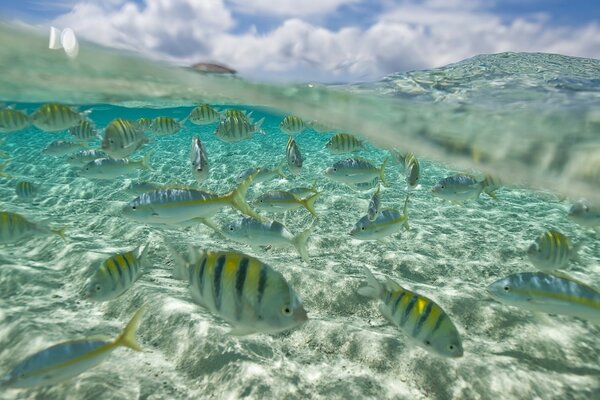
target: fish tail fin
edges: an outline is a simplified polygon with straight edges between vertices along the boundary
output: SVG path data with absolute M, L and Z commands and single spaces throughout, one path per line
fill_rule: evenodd
M 174 278 L 180 280 L 186 280 L 188 276 L 187 271 L 189 263 L 185 256 L 176 251 L 174 247 L 170 243 L 165 243 L 174 260 L 173 275 Z
M 317 180 L 315 179 L 312 184 L 310 190 L 314 193 L 318 193 L 317 184 Z
M 385 177 L 385 168 L 389 160 L 389 157 L 387 157 L 383 162 L 379 170 L 379 176 L 384 186 L 388 187 L 388 183 Z
M 258 214 L 247 204 L 246 199 L 246 195 L 248 188 L 249 188 L 258 172 L 255 172 L 240 183 L 237 188 L 228 194 L 227 196 L 229 199 L 232 206 L 237 209 L 242 213 L 249 216 L 259 220 L 264 219 Z
M 146 309 L 145 304 L 137 310 L 131 319 L 126 326 L 123 331 L 115 341 L 117 345 L 128 347 L 136 351 L 143 351 L 140 345 L 136 339 L 136 335 L 143 315 Z
M 50 26 L 49 41 L 49 49 L 60 49 L 63 47 L 61 41 L 61 30 L 52 26 L 51 28 Z
M 497 200 L 496 191 L 498 188 L 496 184 L 494 184 L 494 178 L 490 175 L 486 175 L 482 182 L 481 181 L 482 187 L 482 191 L 495 200 Z
M 218 233 L 221 233 L 218 227 L 214 221 L 209 218 L 197 218 L 197 220 L 201 223 L 205 225 L 213 230 Z
M 66 242 L 66 239 L 65 234 L 66 228 L 63 227 L 63 228 L 52 230 L 53 233 L 59 236 Z
M 383 287 L 381 284 L 374 276 L 368 268 L 363 266 L 363 270 L 366 276 L 366 286 L 363 286 L 357 289 L 358 294 L 365 297 L 375 298 L 379 298 L 383 291 Z
M 307 245 L 308 239 L 314 228 L 313 223 L 309 227 L 302 232 L 298 234 L 293 238 L 292 242 L 294 246 L 304 262 L 308 264 L 309 262 L 309 258 L 307 249 Z
M 318 214 L 317 214 L 315 209 L 314 208 L 314 203 L 316 199 L 320 196 L 321 192 L 318 192 L 305 199 L 301 200 L 301 202 L 306 209 L 310 212 L 313 217 L 318 218 Z
M 138 249 L 138 259 L 141 266 L 144 267 L 146 264 L 148 256 L 149 245 L 148 241 L 144 246 L 145 247 L 140 246 Z

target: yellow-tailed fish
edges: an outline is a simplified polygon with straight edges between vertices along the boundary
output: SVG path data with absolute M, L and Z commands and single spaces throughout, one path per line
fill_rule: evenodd
M 45 236 L 51 234 L 55 234 L 64 239 L 64 233 L 65 229 L 52 229 L 40 224 L 34 223 L 28 220 L 23 216 L 17 213 L 7 212 L 0 212 L 0 243 L 14 243 L 26 238 L 30 238 L 40 236 Z
M 56 140 L 47 145 L 42 152 L 43 154 L 56 156 L 60 156 L 72 153 L 78 150 L 87 148 L 84 143 L 78 142 L 73 142 L 65 140 Z
M 219 195 L 193 189 L 158 189 L 143 194 L 137 197 L 123 208 L 124 215 L 138 222 L 174 225 L 195 220 L 204 224 L 206 219 L 212 216 L 225 207 L 229 206 L 237 209 L 244 214 L 259 219 L 263 219 L 247 205 L 245 198 L 246 193 L 253 180 L 254 176 L 250 176 L 245 180 L 233 191 L 224 195 Z
M 10 108 L 6 108 L 1 110 L 0 111 L 0 132 L 5 133 L 15 132 L 24 129 L 29 126 L 30 121 L 27 115 L 22 111 Z
M 295 135 L 301 133 L 306 127 L 306 126 L 303 120 L 296 116 L 289 115 L 284 118 L 280 124 L 280 129 L 289 135 Z
M 383 316 L 390 322 L 402 330 L 411 340 L 432 353 L 447 357 L 455 358 L 463 356 L 463 349 L 460 334 L 448 315 L 442 308 L 431 299 L 403 288 L 395 282 L 388 278 L 384 284 L 380 283 L 373 275 L 368 268 L 363 267 L 367 280 L 367 285 L 359 288 L 358 293 L 364 296 L 380 300 L 379 309 Z
M 98 134 L 93 125 L 90 121 L 86 120 L 82 120 L 76 125 L 70 128 L 69 129 L 69 133 L 77 140 L 85 142 L 90 141 L 98 137 Z
M 224 320 L 232 326 L 231 334 L 242 335 L 256 333 L 276 333 L 294 328 L 305 322 L 308 318 L 300 299 L 294 290 L 280 273 L 257 259 L 239 252 L 229 251 L 201 251 L 196 248 L 190 248 L 188 255 L 180 255 L 172 251 L 175 260 L 174 277 L 189 282 L 191 296 L 195 302 Z
M 299 175 L 301 173 L 301 169 L 303 164 L 303 159 L 299 147 L 294 139 L 290 135 L 286 148 L 286 158 L 290 172 L 295 175 Z
M 367 217 L 370 222 L 372 222 L 380 215 L 381 208 L 380 185 L 377 185 L 377 189 L 373 194 L 370 200 L 367 211 Z
M 354 158 L 349 158 L 335 162 L 332 166 L 327 168 L 324 173 L 329 178 L 340 183 L 351 184 L 370 182 L 375 178 L 379 177 L 385 186 L 387 186 L 384 173 L 385 167 L 388 161 L 387 157 L 379 168 L 375 167 L 371 162 L 363 158 L 356 157 Z
M 44 104 L 31 115 L 31 120 L 34 126 L 44 131 L 51 132 L 65 130 L 77 125 L 84 118 L 84 114 L 75 111 L 70 107 L 65 105 L 54 103 L 49 104 Z
M 331 153 L 335 154 L 339 154 L 358 151 L 363 148 L 363 143 L 355 137 L 349 134 L 343 133 L 339 133 L 335 135 L 327 142 L 326 147 Z
M 567 267 L 570 261 L 577 258 L 577 253 L 579 249 L 579 245 L 572 245 L 571 241 L 563 234 L 555 230 L 549 230 L 536 239 L 534 243 L 529 246 L 527 253 L 530 260 L 538 269 L 545 271 L 551 271 Z
M 38 191 L 38 187 L 33 183 L 29 181 L 19 181 L 16 186 L 16 193 L 18 197 L 24 200 L 28 200 L 29 201 L 34 199 Z
M 87 178 L 102 179 L 112 179 L 127 174 L 136 172 L 140 169 L 149 169 L 150 167 L 148 153 L 143 158 L 138 160 L 105 158 L 97 159 L 89 162 L 83 166 L 79 173 L 82 176 Z
M 248 217 L 244 217 L 229 224 L 221 229 L 221 233 L 226 237 L 232 240 L 252 246 L 270 246 L 278 248 L 285 248 L 294 247 L 305 263 L 309 262 L 307 247 L 307 240 L 313 229 L 312 225 L 301 233 L 294 235 L 282 224 L 276 221 L 261 221 Z
M 111 158 L 104 152 L 99 150 L 93 149 L 87 150 L 81 150 L 71 154 L 67 158 L 67 162 L 74 166 L 83 166 L 92 161 L 103 158 Z
M 257 167 L 249 168 L 243 171 L 237 176 L 237 180 L 241 181 L 252 175 L 255 175 L 254 183 L 262 182 L 273 179 L 277 177 L 286 178 L 286 176 L 283 172 L 283 165 L 285 164 L 281 164 L 275 168 L 265 167 Z
M 568 213 L 568 217 L 575 222 L 580 225 L 587 227 L 593 228 L 600 232 L 600 208 L 595 206 L 584 200 L 581 200 L 574 203 L 571 207 Z
M 196 136 L 192 138 L 191 152 L 190 156 L 192 173 L 195 178 L 198 182 L 202 182 L 208 178 L 209 174 L 209 168 L 207 152 L 205 147 L 200 138 Z
M 413 153 L 407 153 L 404 157 L 404 169 L 405 177 L 408 188 L 415 188 L 418 186 L 420 177 L 420 164 L 418 160 Z
M 513 274 L 498 280 L 488 286 L 487 291 L 493 297 L 503 303 L 531 311 L 572 316 L 589 320 L 596 323 L 600 323 L 600 292 L 593 288 L 566 276 L 557 274 L 551 274 L 540 272 L 526 272 Z
M 363 216 L 355 225 L 351 230 L 350 235 L 355 238 L 361 240 L 379 240 L 385 237 L 400 231 L 403 228 L 409 230 L 407 209 L 409 197 L 407 194 L 404 206 L 404 209 L 402 215 L 397 209 L 387 209 L 381 210 L 378 216 L 372 221 L 370 221 L 368 215 Z
M 107 359 L 113 350 L 121 345 L 141 352 L 141 347 L 135 337 L 145 309 L 143 305 L 134 315 L 120 335 L 114 339 L 99 337 L 93 337 L 63 342 L 52 346 L 28 357 L 16 366 L 13 370 L 0 380 L 0 387 L 11 388 L 27 388 L 52 385 L 68 380 L 92 368 Z
M 202 104 L 193 109 L 188 116 L 187 119 L 194 124 L 199 125 L 207 125 L 219 121 L 221 115 L 214 109 L 207 104 Z
M 149 141 L 148 140 L 143 131 L 130 121 L 119 118 L 112 120 L 105 129 L 101 149 L 112 158 L 119 159 L 126 158 L 142 146 Z
M 233 143 L 251 139 L 255 133 L 261 132 L 262 134 L 261 126 L 264 121 L 264 117 L 255 123 L 251 122 L 247 117 L 233 116 L 229 116 L 222 120 L 221 120 L 216 129 L 215 134 L 220 140 L 230 143 Z
M 121 295 L 130 288 L 143 272 L 143 268 L 147 268 L 147 254 L 149 245 L 147 243 L 144 247 L 140 246 L 134 250 L 119 254 L 114 255 L 105 260 L 98 268 L 86 284 L 85 293 L 86 298 L 96 301 L 106 301 L 114 299 Z
M 181 123 L 173 118 L 165 116 L 161 116 L 153 119 L 150 127 L 150 131 L 159 136 L 171 135 L 176 133 L 183 128 L 182 127 Z
M 289 192 L 280 190 L 276 190 L 274 191 L 270 191 L 260 196 L 255 200 L 254 204 L 262 209 L 275 212 L 281 212 L 296 209 L 300 207 L 305 207 L 315 218 L 319 218 L 314 208 L 314 203 L 321 193 L 319 192 L 312 195 L 306 198 L 301 198 Z

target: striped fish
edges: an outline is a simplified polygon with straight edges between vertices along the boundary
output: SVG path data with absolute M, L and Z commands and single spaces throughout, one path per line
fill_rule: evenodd
M 369 203 L 367 211 L 367 217 L 370 222 L 372 222 L 380 215 L 381 208 L 380 185 L 378 185 L 376 190 L 373 194 Z
M 166 116 L 160 116 L 153 119 L 150 127 L 150 131 L 159 136 L 171 135 L 176 133 L 182 129 L 182 124 L 173 118 Z
M 79 175 L 87 178 L 102 179 L 111 179 L 119 177 L 125 174 L 130 174 L 142 169 L 150 169 L 149 156 L 147 153 L 142 159 L 137 160 L 104 158 L 94 160 L 89 162 L 79 171 Z
M 368 215 L 363 216 L 355 225 L 349 234 L 355 238 L 361 240 L 379 240 L 387 236 L 398 232 L 403 228 L 407 230 L 409 229 L 407 208 L 409 199 L 409 195 L 407 195 L 404 206 L 404 209 L 402 215 L 397 209 L 388 209 L 382 210 L 376 218 L 372 221 L 370 221 Z
M 319 218 L 314 208 L 314 203 L 321 193 L 320 191 L 304 199 L 286 191 L 278 190 L 274 191 L 270 191 L 260 196 L 255 200 L 254 204 L 262 209 L 275 212 L 281 212 L 296 209 L 303 206 L 316 218 Z
M 137 119 L 134 124 L 136 128 L 137 129 L 142 131 L 143 132 L 149 131 L 152 124 L 152 119 L 143 117 L 142 117 L 138 119 Z
M 379 177 L 384 185 L 388 185 L 385 179 L 384 170 L 389 158 L 386 158 L 379 168 L 375 167 L 371 162 L 363 158 L 356 157 L 354 158 L 349 158 L 335 162 L 332 166 L 327 168 L 324 173 L 329 178 L 338 182 L 350 185 L 360 183 L 370 182 L 375 178 Z
M 237 209 L 244 214 L 259 219 L 263 219 L 247 205 L 245 198 L 246 193 L 253 180 L 254 176 L 250 176 L 245 180 L 233 191 L 224 195 L 219 195 L 193 189 L 159 189 L 145 193 L 137 197 L 122 209 L 124 215 L 138 222 L 174 225 L 195 220 L 206 224 L 206 219 L 212 216 L 224 207 L 229 206 Z
M 335 135 L 327 142 L 326 147 L 331 153 L 335 154 L 339 154 L 357 151 L 363 149 L 363 143 L 355 137 L 349 134 L 343 133 L 339 133 Z
M 137 128 L 133 122 L 124 119 L 118 118 L 110 122 L 108 126 L 106 127 L 101 147 L 103 151 L 111 157 L 117 159 L 127 158 L 143 145 L 149 141 L 145 136 L 143 131 Z
M 570 260 L 575 259 L 580 246 L 573 246 L 568 238 L 560 232 L 553 230 L 549 230 L 536 239 L 536 240 L 528 249 L 528 256 L 531 262 L 539 269 L 543 271 L 551 271 L 567 267 Z
M 88 370 L 104 361 L 114 349 L 120 346 L 124 346 L 140 352 L 141 348 L 135 337 L 145 308 L 143 305 L 134 315 L 120 335 L 114 339 L 99 337 L 93 337 L 59 343 L 28 357 L 17 365 L 13 370 L 0 380 L 0 387 L 9 388 L 29 388 L 56 384 L 74 377 Z
M 301 169 L 303 164 L 303 159 L 299 147 L 295 141 L 292 136 L 289 136 L 286 148 L 286 158 L 290 172 L 295 175 L 299 175 L 301 173 Z
M 64 155 L 69 154 L 75 151 L 86 147 L 86 145 L 80 142 L 73 142 L 65 140 L 56 140 L 47 145 L 42 151 L 43 154 L 56 156 L 60 156 Z
M 193 109 L 190 113 L 187 119 L 194 124 L 199 125 L 205 125 L 210 124 L 216 122 L 220 119 L 220 114 L 214 109 L 207 104 L 202 104 Z
M 24 129 L 28 126 L 30 122 L 28 116 L 22 111 L 10 108 L 7 108 L 0 110 L 0 132 L 4 133 L 8 133 L 18 131 Z
M 280 124 L 280 129 L 289 135 L 295 135 L 301 133 L 306 127 L 304 121 L 298 117 L 289 115 L 284 118 Z
M 479 181 L 470 175 L 462 174 L 450 176 L 439 181 L 432 189 L 432 195 L 447 200 L 457 203 L 461 203 L 465 201 L 479 199 L 481 193 L 485 187 L 485 181 Z
M 404 157 L 404 167 L 407 186 L 410 188 L 416 188 L 418 184 L 420 177 L 420 165 L 418 160 L 413 153 L 407 153 Z
M 581 200 L 574 203 L 569 210 L 568 217 L 575 222 L 580 225 L 593 228 L 600 232 L 600 208 L 584 200 Z
M 86 142 L 95 139 L 98 135 L 91 122 L 87 120 L 81 120 L 79 124 L 73 127 L 69 128 L 69 133 L 76 139 L 80 141 Z
M 36 185 L 29 181 L 19 181 L 16 186 L 16 193 L 18 197 L 24 200 L 30 200 L 34 199 L 37 193 L 38 189 Z
M 260 221 L 253 218 L 243 217 L 242 219 L 228 224 L 225 228 L 220 230 L 223 235 L 232 240 L 252 246 L 270 246 L 280 248 L 294 247 L 303 260 L 307 263 L 309 262 L 307 249 L 306 247 L 308 238 L 313 229 L 313 225 L 297 235 L 293 235 L 284 225 L 276 221 Z
M 232 143 L 251 139 L 255 133 L 262 132 L 260 127 L 264 121 L 264 118 L 255 123 L 250 122 L 246 117 L 242 118 L 237 116 L 229 116 L 222 120 L 221 120 L 216 129 L 215 134 L 218 138 L 225 142 Z
M 149 246 L 147 243 L 144 247 L 140 246 L 134 250 L 111 256 L 101 264 L 86 285 L 85 294 L 86 298 L 96 301 L 106 301 L 114 299 L 121 295 L 130 288 L 142 273 L 142 268 L 147 267 L 147 254 Z
M 498 280 L 488 286 L 487 290 L 490 295 L 499 301 L 509 305 L 536 312 L 573 316 L 589 320 L 596 323 L 600 323 L 600 293 L 595 289 L 564 275 L 542 273 L 544 272 L 526 272 L 513 274 Z
M 243 110 L 235 109 L 228 109 L 224 111 L 224 116 L 223 114 L 224 119 L 227 118 L 231 117 L 233 118 L 237 118 L 248 121 L 250 124 L 252 121 L 252 112 L 247 112 Z
M 55 234 L 64 239 L 64 228 L 55 230 L 29 221 L 23 216 L 17 213 L 7 212 L 0 212 L 0 243 L 12 243 L 17 242 L 23 239 L 39 236 L 43 236 L 51 234 Z
M 202 182 L 208 178 L 209 174 L 209 169 L 208 158 L 207 154 L 206 149 L 199 137 L 192 137 L 191 153 L 190 157 L 191 161 L 191 167 L 192 173 L 198 182 Z
M 463 356 L 462 342 L 458 331 L 448 315 L 444 312 L 442 308 L 429 298 L 403 288 L 395 282 L 388 278 L 384 284 L 379 283 L 367 267 L 363 267 L 367 280 L 367 285 L 358 289 L 358 293 L 364 296 L 380 300 L 379 310 L 386 319 L 399 328 L 413 341 L 425 349 L 436 354 L 447 357 L 455 358 Z
M 74 166 L 83 166 L 88 163 L 97 159 L 106 158 L 111 158 L 107 154 L 99 150 L 91 149 L 89 150 L 81 150 L 72 154 L 67 157 L 67 162 Z
M 305 322 L 308 318 L 301 301 L 293 289 L 279 272 L 257 259 L 239 252 L 229 251 L 202 251 L 191 247 L 188 255 L 180 255 L 172 251 L 175 260 L 174 277 L 189 281 L 191 296 L 195 302 L 221 318 L 232 326 L 231 334 L 242 335 L 256 333 L 276 333 L 294 328 Z
M 51 104 L 44 104 L 31 115 L 31 120 L 34 126 L 46 132 L 54 132 L 68 129 L 78 124 L 82 120 L 83 116 L 82 114 L 75 111 L 70 107 L 62 104 L 53 103 Z

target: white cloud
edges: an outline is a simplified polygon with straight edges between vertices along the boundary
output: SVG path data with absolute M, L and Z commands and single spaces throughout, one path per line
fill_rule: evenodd
M 362 0 L 255 0 L 251 1 L 245 0 L 229 0 L 236 10 L 247 13 L 256 14 L 267 14 L 281 16 L 298 16 L 321 15 L 327 14 L 334 11 L 343 5 L 349 5 L 360 2 Z
M 235 6 L 222 0 L 152 0 L 142 7 L 128 0 L 116 0 L 112 5 L 102 7 L 86 2 L 78 3 L 71 11 L 53 22 L 61 27 L 70 26 L 82 37 L 113 47 L 122 47 L 183 63 L 202 61 L 222 61 L 248 76 L 326 80 L 372 79 L 395 71 L 436 67 L 478 54 L 508 51 L 533 51 L 554 52 L 577 56 L 600 57 L 600 28 L 597 24 L 575 27 L 551 27 L 543 14 L 506 21 L 488 11 L 486 0 L 470 0 L 465 8 L 455 1 L 431 0 L 423 3 L 410 1 L 399 3 L 382 0 L 384 11 L 367 28 L 347 27 L 335 31 L 300 18 L 281 17 L 281 25 L 262 35 L 252 29 L 241 33 L 232 31 L 235 26 Z M 359 1 L 330 0 L 299 2 L 284 0 L 270 7 L 271 14 L 284 14 L 296 4 L 296 14 L 327 13 L 343 5 Z M 245 6 L 257 12 L 265 8 L 270 2 L 259 0 Z

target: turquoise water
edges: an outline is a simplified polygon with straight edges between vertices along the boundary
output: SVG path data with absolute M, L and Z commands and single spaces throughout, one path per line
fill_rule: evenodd
M 225 143 L 214 137 L 215 124 L 201 127 L 188 123 L 174 136 L 157 137 L 133 155 L 135 159 L 149 153 L 152 169 L 111 180 L 92 180 L 81 177 L 65 158 L 41 154 L 44 147 L 57 138 L 69 138 L 68 132 L 48 133 L 32 128 L 4 135 L 0 149 L 11 155 L 5 171 L 11 177 L 0 180 L 0 206 L 3 211 L 18 212 L 35 221 L 66 230 L 66 241 L 53 234 L 0 247 L 0 377 L 27 356 L 61 341 L 95 335 L 115 337 L 139 306 L 148 304 L 137 336 L 145 352 L 117 348 L 106 362 L 66 383 L 44 388 L 0 391 L 0 398 L 85 399 L 286 398 L 458 398 L 557 398 L 590 399 L 600 396 L 600 326 L 574 317 L 533 313 L 493 301 L 484 288 L 492 282 L 514 272 L 537 271 L 527 258 L 527 247 L 548 228 L 557 229 L 582 246 L 578 258 L 565 270 L 573 277 L 600 288 L 600 246 L 596 232 L 579 226 L 566 217 L 571 202 L 597 183 L 592 175 L 567 198 L 547 190 L 533 190 L 503 177 L 505 186 L 498 190 L 496 200 L 486 196 L 461 206 L 432 197 L 430 190 L 440 179 L 460 171 L 474 172 L 473 149 L 454 146 L 435 161 L 421 155 L 421 187 L 412 191 L 408 212 L 411 229 L 380 241 L 358 241 L 348 236 L 353 224 L 365 214 L 372 191 L 357 191 L 327 179 L 322 171 L 345 156 L 334 156 L 324 147 L 331 135 L 308 130 L 295 138 L 305 159 L 301 175 L 254 184 L 248 194 L 248 201 L 269 190 L 315 185 L 324 192 L 315 204 L 319 218 L 309 241 L 310 264 L 303 264 L 294 249 L 256 249 L 224 239 L 203 224 L 189 227 L 152 226 L 131 221 L 121 214 L 122 207 L 135 197 L 124 190 L 131 180 L 197 186 L 189 166 L 190 138 L 199 134 L 208 151 L 211 177 L 198 188 L 224 194 L 237 186 L 236 175 L 251 166 L 276 166 L 284 159 L 287 136 L 277 127 L 290 105 L 316 101 L 296 86 L 269 88 L 256 102 L 211 102 L 220 109 L 234 107 L 253 112 L 253 119 L 265 118 L 263 134 L 239 143 Z M 557 57 L 552 60 L 521 56 L 469 59 L 459 65 L 461 70 L 480 70 L 490 62 L 506 73 L 489 72 L 514 82 L 512 96 L 494 97 L 460 74 L 452 80 L 465 106 L 448 127 L 450 132 L 461 124 L 470 136 L 489 115 L 502 122 L 511 111 L 516 115 L 511 127 L 518 133 L 532 126 L 533 143 L 568 143 L 572 149 L 592 149 L 587 158 L 576 158 L 588 168 L 596 164 L 598 82 L 585 78 L 593 75 L 598 62 Z M 185 284 L 172 277 L 173 260 L 166 247 L 169 242 L 182 252 L 188 244 L 216 250 L 237 250 L 255 256 L 282 273 L 302 299 L 310 321 L 295 329 L 276 335 L 231 336 L 227 324 L 193 302 Z M 381 316 L 373 302 L 355 293 L 364 282 L 363 265 L 372 270 L 380 280 L 386 276 L 436 301 L 449 315 L 462 336 L 464 357 L 449 360 L 431 354 L 410 342 Z M 192 110 L 190 98 L 169 99 L 133 91 L 108 102 L 100 91 L 119 90 L 99 83 L 100 76 L 81 71 L 90 80 L 78 95 L 75 83 L 63 81 L 62 89 L 42 91 L 41 79 L 3 87 L 3 101 L 31 114 L 43 101 L 56 100 L 78 105 L 101 129 L 115 117 L 128 118 L 169 116 L 182 120 Z M 423 111 L 417 118 L 432 128 L 440 124 L 431 110 L 445 110 L 438 97 L 445 90 L 438 83 L 412 96 L 389 89 L 419 82 L 440 80 L 439 70 L 390 77 L 380 83 L 322 90 L 319 97 L 329 125 L 345 127 L 353 118 L 332 101 L 347 98 L 346 104 L 358 104 L 373 93 L 386 95 L 370 105 L 382 105 L 367 126 L 370 138 L 380 120 L 383 134 L 390 128 L 404 129 L 385 106 L 395 99 Z M 107 303 L 92 303 L 83 299 L 82 290 L 97 264 L 110 255 L 150 243 L 150 267 L 127 293 Z M 537 184 L 570 176 L 544 169 L 534 170 L 546 161 L 524 155 L 536 149 L 525 147 L 519 157 L 499 157 L 507 167 L 529 165 L 532 171 L 515 170 L 514 178 L 535 177 Z M 407 192 L 401 167 L 391 161 L 385 172 L 390 185 L 382 190 L 383 208 L 402 208 Z M 525 85 L 527 75 L 562 62 L 562 82 L 573 81 L 573 87 Z M 295 234 L 313 221 L 304 208 L 283 214 L 261 213 L 284 223 Z M 15 194 L 16 183 L 25 178 L 40 186 L 34 202 L 21 201 Z M 430 135 L 391 137 L 403 149 L 429 148 Z M 554 121 L 558 127 L 570 125 L 580 136 L 535 136 Z M 369 143 L 359 154 L 379 166 L 390 153 Z M 241 217 L 237 210 L 226 208 L 214 217 L 222 225 Z M 250 90 L 243 81 L 225 79 L 222 87 Z M 171 75 L 154 75 L 155 80 L 174 91 Z M 286 94 L 279 110 L 265 107 L 274 97 Z M 494 127 L 514 139 L 513 133 L 497 122 Z M 222 95 L 212 85 L 205 87 L 215 99 Z M 529 72 L 508 67 L 518 64 L 531 66 Z M 486 137 L 467 136 L 472 144 Z M 569 79 L 569 64 L 578 65 Z M 251 99 L 249 92 L 239 92 L 240 98 Z M 525 126 L 524 115 L 536 115 Z M 398 137 L 413 138 L 413 142 L 400 142 Z M 120 72 L 112 68 L 111 82 Z

